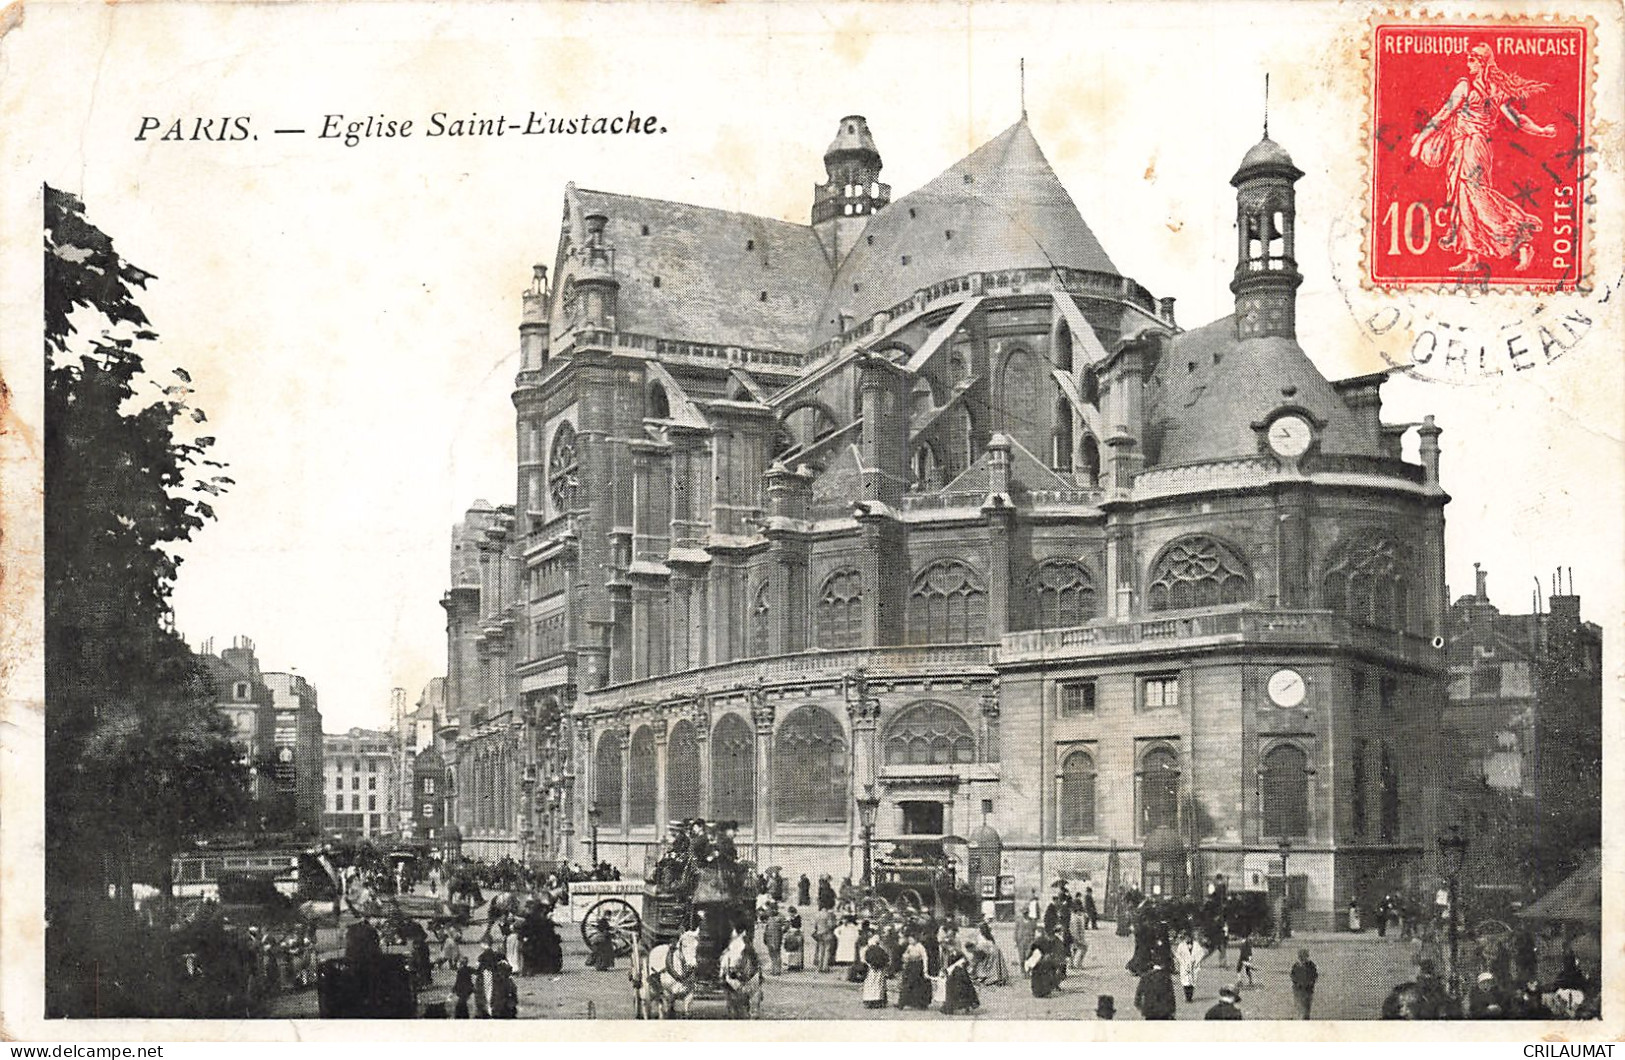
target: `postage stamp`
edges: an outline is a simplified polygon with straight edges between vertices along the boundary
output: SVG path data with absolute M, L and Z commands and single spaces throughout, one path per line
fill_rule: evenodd
M 1373 21 L 1369 94 L 1370 166 L 1366 282 L 1379 288 L 1444 287 L 1479 290 L 1563 290 L 1584 284 L 1587 273 L 1590 154 L 1594 151 L 1586 118 L 1592 55 L 1589 25 L 1577 21 L 1515 20 L 1422 23 L 1379 19 Z

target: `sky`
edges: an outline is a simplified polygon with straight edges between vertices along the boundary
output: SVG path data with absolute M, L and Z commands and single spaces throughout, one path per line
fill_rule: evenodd
M 1473 561 L 1489 569 L 1491 596 L 1506 610 L 1528 609 L 1534 576 L 1568 565 L 1591 618 L 1617 626 L 1622 589 L 1620 299 L 1371 292 L 1359 284 L 1364 210 L 1364 9 L 1357 4 L 1227 5 L 649 5 L 86 5 L 34 4 L 0 51 L 0 95 L 24 132 L 7 137 L 6 232 L 30 246 L 30 199 L 43 179 L 77 194 L 126 257 L 158 277 L 140 300 L 161 336 L 152 364 L 186 366 L 236 487 L 215 504 L 219 517 L 188 546 L 174 597 L 177 625 L 193 644 L 251 636 L 267 670 L 297 670 L 318 687 L 327 731 L 386 723 L 392 686 L 412 699 L 445 667 L 444 612 L 450 528 L 470 502 L 512 500 L 518 303 L 534 262 L 552 263 L 565 183 L 805 221 L 838 118 L 865 114 L 896 197 L 920 185 L 1020 117 L 1025 58 L 1025 104 L 1035 137 L 1118 268 L 1160 296 L 1175 295 L 1180 323 L 1191 328 L 1229 312 L 1234 248 L 1232 172 L 1262 130 L 1264 73 L 1271 73 L 1270 131 L 1306 173 L 1298 187 L 1301 343 L 1328 377 L 1375 372 L 1437 321 L 1492 343 L 1582 309 L 1592 323 L 1559 360 L 1489 378 L 1457 367 L 1388 384 L 1386 418 L 1411 423 L 1432 412 L 1442 428 L 1452 594 L 1471 591 Z M 526 118 L 530 112 L 656 115 L 667 133 L 632 137 L 426 138 L 429 115 Z M 243 116 L 258 139 L 236 142 L 137 140 L 143 122 Z M 330 114 L 415 121 L 417 136 L 343 143 L 315 135 Z M 1599 261 L 1620 261 L 1619 211 L 1597 214 Z M 1617 114 L 1620 77 L 1602 78 L 1598 106 Z M 1406 321 L 1376 337 L 1362 320 Z M 1599 196 L 1618 191 L 1618 173 L 1601 178 Z

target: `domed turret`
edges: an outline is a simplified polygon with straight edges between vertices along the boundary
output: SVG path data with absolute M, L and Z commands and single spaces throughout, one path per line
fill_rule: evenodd
M 841 120 L 835 137 L 824 155 L 827 181 L 815 189 L 812 222 L 833 262 L 842 260 L 871 216 L 889 203 L 891 189 L 878 181 L 882 160 L 864 117 L 860 115 L 849 115 Z
M 1295 182 L 1303 176 L 1283 147 L 1269 138 L 1266 130 L 1264 137 L 1247 152 L 1230 183 L 1237 188 L 1238 261 L 1230 288 L 1236 296 L 1237 336 L 1243 339 L 1270 336 L 1295 337 L 1295 290 L 1303 282 L 1295 262 Z

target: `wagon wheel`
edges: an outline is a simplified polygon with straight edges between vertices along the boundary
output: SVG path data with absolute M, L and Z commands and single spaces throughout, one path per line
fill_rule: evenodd
M 858 909 L 862 917 L 873 921 L 879 919 L 882 914 L 891 912 L 892 905 L 883 897 L 876 895 L 869 895 L 861 899 L 858 905 Z
M 898 905 L 912 912 L 924 912 L 926 906 L 919 891 L 909 888 L 900 892 L 898 896 Z
M 624 900 L 616 898 L 607 898 L 595 903 L 587 912 L 581 923 L 581 934 L 584 942 L 591 950 L 606 929 L 600 927 L 600 920 L 607 922 L 607 934 L 611 939 L 616 957 L 630 954 L 634 938 L 640 933 L 641 919 L 635 908 Z

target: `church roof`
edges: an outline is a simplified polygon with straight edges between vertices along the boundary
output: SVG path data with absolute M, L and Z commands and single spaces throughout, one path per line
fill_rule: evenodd
M 1262 165 L 1292 165 L 1292 158 L 1281 145 L 1266 137 L 1249 149 L 1243 159 L 1240 168 L 1244 169 Z
M 841 312 L 858 321 L 907 299 L 918 289 L 942 280 L 976 271 L 1066 266 L 1116 274 L 1117 270 L 1046 159 L 1024 118 L 926 184 L 874 214 L 853 250 L 841 264 L 818 325 L 821 338 L 837 332 Z
M 1321 449 L 1327 453 L 1380 456 L 1380 440 L 1369 436 L 1332 384 L 1321 374 L 1295 339 L 1280 337 L 1238 339 L 1234 314 L 1173 337 L 1151 377 L 1153 391 L 1148 394 L 1147 419 L 1153 428 L 1149 455 L 1155 464 L 1168 465 L 1253 455 L 1258 453 L 1258 437 L 1252 425 L 1286 404 L 1305 408 L 1326 425 L 1321 432 Z
M 741 213 L 579 188 L 576 192 L 583 214 L 599 212 L 608 216 L 604 241 L 614 249 L 616 276 L 620 282 L 617 314 L 624 330 L 667 338 L 726 345 L 801 352 L 813 346 L 812 325 L 829 290 L 830 267 L 812 227 Z

